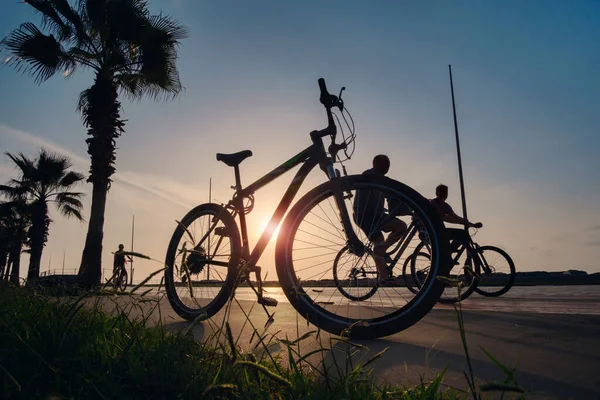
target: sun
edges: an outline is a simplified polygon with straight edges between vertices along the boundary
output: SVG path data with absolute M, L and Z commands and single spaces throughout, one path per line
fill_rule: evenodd
M 269 214 L 264 214 L 259 217 L 257 215 L 257 223 L 255 228 L 257 237 L 259 237 L 268 229 L 273 232 L 272 240 L 276 239 L 279 232 L 280 226 L 283 221 L 280 222 L 278 226 L 274 228 L 269 226 L 269 223 L 273 215 Z

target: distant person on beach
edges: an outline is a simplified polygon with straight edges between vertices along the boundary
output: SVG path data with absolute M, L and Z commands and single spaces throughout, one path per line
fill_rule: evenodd
M 123 243 L 118 246 L 118 251 L 115 252 L 114 255 L 113 274 L 116 274 L 118 272 L 125 271 L 126 273 L 125 267 L 126 259 L 125 254 L 124 247 Z M 129 258 L 129 261 L 131 261 L 131 258 Z
M 384 207 L 384 199 L 382 195 L 377 193 L 371 193 L 368 189 L 357 190 L 353 205 L 353 217 L 355 222 L 374 244 L 374 257 L 380 280 L 386 280 L 391 278 L 391 272 L 386 264 L 386 249 L 402 237 L 407 228 L 406 223 L 387 212 Z M 373 167 L 363 172 L 363 175 L 374 175 L 385 176 L 389 170 L 390 166 L 390 159 L 385 155 L 381 154 L 374 157 L 372 163 Z M 385 240 L 382 232 L 389 233 L 387 240 Z M 388 198 L 388 209 L 390 208 Z

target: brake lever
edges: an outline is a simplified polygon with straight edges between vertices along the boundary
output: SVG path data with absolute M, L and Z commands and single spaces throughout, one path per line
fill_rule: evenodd
M 338 108 L 343 112 L 344 107 L 344 103 L 342 99 L 342 92 L 347 88 L 343 87 L 342 87 L 338 96 L 338 102 L 339 100 Z

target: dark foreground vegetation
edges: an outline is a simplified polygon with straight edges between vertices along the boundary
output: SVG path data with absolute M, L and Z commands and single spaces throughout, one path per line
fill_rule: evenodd
M 199 344 L 191 334 L 194 324 L 182 331 L 169 332 L 160 324 L 150 322 L 149 314 L 158 312 L 153 305 L 156 301 L 141 294 L 125 298 L 106 292 L 66 297 L 50 296 L 47 290 L 17 288 L 4 282 L 0 287 L 0 399 L 206 399 L 215 398 L 266 399 L 435 399 L 484 398 L 475 389 L 470 393 L 443 386 L 443 370 L 431 381 L 408 387 L 379 384 L 372 378 L 369 368 L 382 354 L 357 362 L 350 361 L 360 347 L 340 338 L 327 339 L 328 345 L 307 353 L 302 351 L 302 341 L 315 339 L 316 331 L 292 341 L 270 335 L 257 339 L 257 345 L 252 352 L 241 352 L 227 324 L 211 339 Z M 347 355 L 341 359 L 326 362 L 319 356 L 337 341 L 347 342 Z M 521 390 L 508 384 L 493 384 L 479 388 L 483 390 Z M 101 310 L 106 302 L 113 302 L 117 310 L 109 315 Z M 272 352 L 268 349 L 276 341 L 284 351 Z M 129 314 L 133 308 L 145 311 L 130 319 Z

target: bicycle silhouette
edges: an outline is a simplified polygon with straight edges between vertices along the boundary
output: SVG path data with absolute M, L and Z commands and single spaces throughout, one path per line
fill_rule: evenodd
M 113 273 L 111 277 L 105 282 L 104 288 L 111 286 L 115 291 L 119 290 L 121 291 L 125 291 L 128 285 L 128 275 L 125 267 L 119 267 L 113 269 Z
M 281 224 L 276 244 L 275 263 L 279 283 L 291 305 L 313 324 L 329 332 L 359 338 L 370 338 L 389 335 L 407 328 L 421 319 L 437 302 L 445 286 L 437 277 L 447 275 L 449 267 L 449 256 L 442 222 L 427 200 L 407 185 L 383 176 L 347 175 L 344 163 L 353 155 L 355 136 L 353 123 L 341 98 L 343 87 L 338 96 L 330 95 L 322 78 L 318 81 L 320 89 L 320 102 L 324 105 L 328 123 L 327 128 L 310 132 L 311 145 L 252 184 L 242 188 L 239 165 L 253 153 L 247 150 L 231 154 L 217 154 L 217 160 L 234 169 L 235 184 L 233 198 L 226 204 L 205 203 L 194 208 L 178 222 L 169 244 L 166 256 L 165 285 L 170 304 L 179 315 L 188 320 L 205 320 L 216 314 L 234 295 L 240 285 L 247 285 L 256 293 L 257 299 L 272 320 L 267 307 L 277 305 L 276 301 L 263 295 L 261 267 L 257 264 L 276 229 Z M 369 201 L 371 197 L 386 200 L 389 204 L 401 204 L 411 218 L 429 238 L 430 266 L 428 274 L 416 292 L 412 292 L 401 282 L 381 282 L 373 258 L 373 244 L 366 233 L 360 229 L 366 217 L 352 214 L 357 190 L 367 194 L 359 201 Z M 254 207 L 254 193 L 296 166 L 300 166 L 255 246 L 251 248 L 248 241 L 246 216 Z M 325 173 L 326 181 L 306 193 L 292 207 L 292 202 L 308 174 L 317 166 Z M 414 235 L 405 239 L 395 253 L 396 260 L 403 262 L 420 242 Z M 334 118 L 340 119 L 332 110 L 339 111 L 350 133 L 347 137 L 340 123 L 342 140 L 337 144 L 338 130 Z M 370 225 L 377 229 L 381 221 L 372 220 Z M 334 166 L 337 162 L 342 166 L 344 176 Z M 325 149 L 324 138 L 330 138 L 330 145 Z M 356 274 L 357 269 L 366 274 Z
M 472 239 L 472 235 L 461 229 L 452 229 L 455 233 L 452 237 L 450 249 L 453 265 L 448 277 L 452 282 L 439 299 L 440 303 L 454 303 L 467 299 L 474 291 L 486 297 L 498 297 L 508 292 L 513 285 L 516 277 L 516 270 L 512 258 L 503 250 L 494 246 L 481 246 Z M 430 261 L 429 246 L 427 241 L 422 241 L 415 249 L 412 255 L 405 260 L 402 271 L 403 277 L 409 289 L 414 293 L 418 291 L 421 284 L 428 273 Z M 460 290 L 455 287 L 460 285 Z

